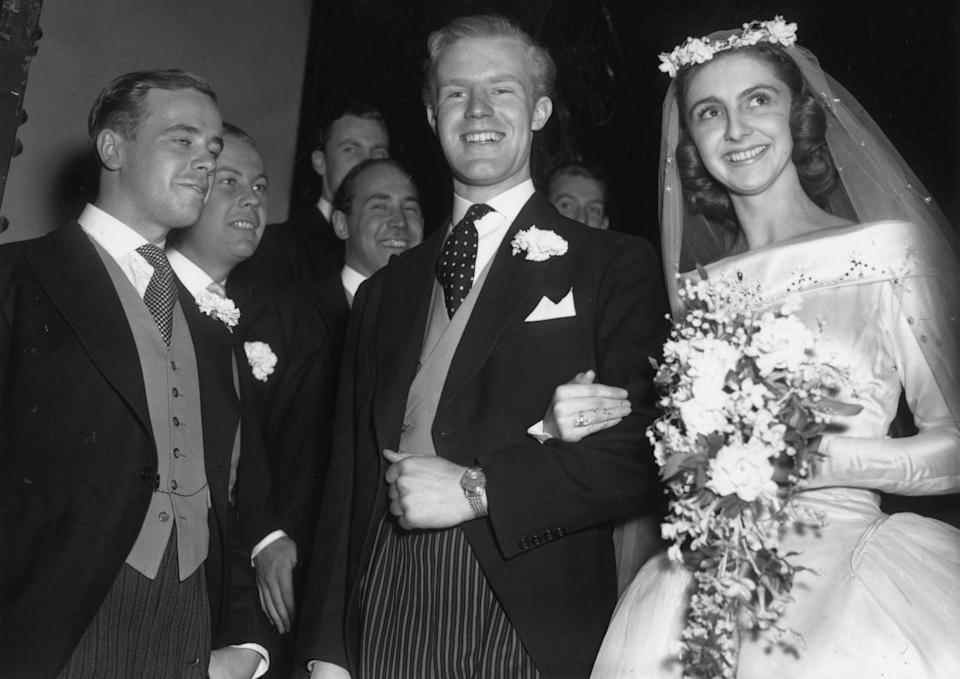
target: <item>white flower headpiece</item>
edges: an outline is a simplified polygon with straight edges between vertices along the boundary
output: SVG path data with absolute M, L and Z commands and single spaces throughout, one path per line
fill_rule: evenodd
M 754 45 L 761 42 L 775 43 L 787 47 L 792 46 L 796 41 L 797 24 L 787 22 L 779 15 L 770 21 L 754 21 L 743 24 L 742 29 L 723 40 L 712 40 L 708 37 L 694 38 L 688 37 L 685 42 L 678 46 L 670 53 L 661 53 L 659 57 L 660 61 L 659 70 L 668 74 L 671 78 L 675 78 L 680 69 L 687 66 L 704 63 L 713 59 L 715 54 L 727 50 Z

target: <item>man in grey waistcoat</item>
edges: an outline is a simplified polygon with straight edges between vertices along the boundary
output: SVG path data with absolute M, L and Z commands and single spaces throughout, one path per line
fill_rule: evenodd
M 163 250 L 169 231 L 192 225 L 199 218 L 222 144 L 222 123 L 213 91 L 205 81 L 181 70 L 126 73 L 103 90 L 91 110 L 88 129 L 101 165 L 99 196 L 74 222 L 36 239 L 0 249 L 0 491 L 0 529 L 5 551 L 0 563 L 0 665 L 4 676 L 34 679 L 89 679 L 247 677 L 262 675 L 270 661 L 253 636 L 256 624 L 224 615 L 231 597 L 225 562 L 228 495 L 234 480 L 252 517 L 265 515 L 264 456 L 234 378 L 237 364 L 228 330 L 219 320 L 203 313 L 173 273 Z M 257 525 L 243 538 L 252 549 L 262 525 Z
M 615 604 L 616 580 L 611 524 L 644 511 L 658 499 L 656 466 L 643 431 L 653 418 L 649 356 L 656 354 L 665 334 L 665 303 L 656 256 L 646 241 L 588 228 L 561 216 L 529 180 L 532 138 L 550 119 L 554 65 L 548 53 L 513 23 L 497 15 L 458 18 L 429 37 L 425 97 L 427 114 L 453 173 L 453 212 L 449 224 L 419 246 L 395 258 L 359 288 L 348 327 L 335 440 L 304 612 L 300 655 L 315 677 L 508 679 L 587 676 Z M 540 421 L 556 386 L 590 368 L 603 382 L 628 386 L 634 410 L 617 425 L 577 443 L 537 439 L 528 431 Z

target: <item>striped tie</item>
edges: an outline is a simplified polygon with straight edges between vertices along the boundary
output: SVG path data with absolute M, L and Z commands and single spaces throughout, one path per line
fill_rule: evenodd
M 175 301 L 174 274 L 164 251 L 156 245 L 146 244 L 137 248 L 137 252 L 153 267 L 154 271 L 144 294 L 144 302 L 154 318 L 165 342 L 169 346 L 171 341 L 172 333 L 173 310 Z
M 475 272 L 475 265 L 478 248 L 478 232 L 475 225 L 478 220 L 493 210 L 490 206 L 482 203 L 477 203 L 470 206 L 465 215 L 454 228 L 445 242 L 436 266 L 437 278 L 444 290 L 444 298 L 449 317 L 453 316 L 471 289 Z

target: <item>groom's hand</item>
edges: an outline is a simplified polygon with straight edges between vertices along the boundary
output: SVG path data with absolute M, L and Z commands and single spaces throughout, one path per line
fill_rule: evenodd
M 466 468 L 439 456 L 399 453 L 384 449 L 383 454 L 386 460 L 391 463 L 385 474 L 390 502 L 390 512 L 397 517 L 399 525 L 405 529 L 441 529 L 458 525 L 476 517 L 459 482 Z

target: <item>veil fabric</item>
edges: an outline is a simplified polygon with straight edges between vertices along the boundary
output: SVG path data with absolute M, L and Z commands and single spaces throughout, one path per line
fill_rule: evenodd
M 808 87 L 824 107 L 827 119 L 826 141 L 840 180 L 834 196 L 827 197 L 830 206 L 844 205 L 855 221 L 901 220 L 914 226 L 910 240 L 904 243 L 904 253 L 919 251 L 910 270 L 891 273 L 889 282 L 895 287 L 900 313 L 905 316 L 956 422 L 960 420 L 960 250 L 957 233 L 914 173 L 883 132 L 849 92 L 822 70 L 813 53 L 796 45 L 783 49 L 799 68 Z M 744 239 L 690 211 L 685 200 L 674 155 L 680 135 L 680 120 L 675 83 L 670 84 L 663 107 L 660 165 L 660 210 L 663 261 L 671 307 L 675 315 L 681 311 L 677 292 L 679 275 L 744 250 Z

